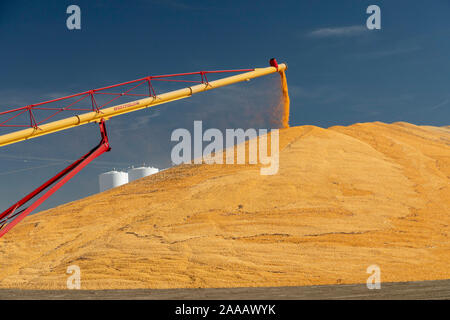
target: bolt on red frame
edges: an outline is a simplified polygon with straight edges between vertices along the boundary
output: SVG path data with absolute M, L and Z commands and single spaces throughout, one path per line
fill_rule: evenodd
M 0 238 L 10 230 L 23 219 L 39 206 L 66 183 L 78 173 L 87 165 L 100 155 L 111 150 L 108 139 L 104 120 L 102 119 L 99 125 L 100 125 L 101 141 L 97 146 L 46 182 L 2 213 L 0 215 Z M 23 206 L 41 193 L 43 193 L 43 195 L 28 207 L 18 211 Z

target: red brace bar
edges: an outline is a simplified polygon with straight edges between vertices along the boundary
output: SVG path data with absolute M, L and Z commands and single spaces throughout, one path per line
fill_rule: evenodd
M 80 158 L 42 185 L 26 196 L 2 213 L 0 215 L 0 238 L 45 201 L 60 188 L 84 168 L 88 164 L 103 153 L 110 151 L 110 147 L 108 139 L 104 119 L 100 123 L 101 140 L 99 144 L 89 152 Z M 43 192 L 45 193 L 28 207 L 19 211 L 16 211 L 33 198 Z

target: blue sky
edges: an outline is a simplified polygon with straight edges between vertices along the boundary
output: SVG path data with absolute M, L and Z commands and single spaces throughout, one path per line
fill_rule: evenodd
M 420 1 L 366 1 L 362 0 L 318 1 L 187 1 L 180 0 L 96 1 L 19 1 L 0 1 L 0 111 L 60 96 L 150 75 L 207 70 L 267 66 L 269 58 L 274 57 L 290 66 L 287 73 L 291 99 L 291 125 L 311 124 L 323 127 L 373 121 L 393 122 L 398 121 L 441 126 L 449 125 L 450 111 L 449 77 L 450 73 L 450 19 L 450 0 Z M 170 132 L 177 127 L 191 128 L 193 120 L 203 120 L 207 127 L 230 128 L 268 127 L 270 109 L 278 93 L 277 78 L 270 77 L 247 84 L 234 86 L 157 108 L 128 115 L 108 122 L 113 151 L 101 157 L 51 198 L 46 207 L 77 199 L 96 192 L 98 188 L 97 175 L 107 170 L 146 163 L 160 168 L 170 166 Z M 1 148 L 0 153 L 0 211 L 62 168 L 69 160 L 77 158 L 98 142 L 98 129 L 92 125 Z M 82 13 L 81 30 L 70 31 L 66 27 L 66 7 L 72 4 L 79 5 Z M 372 4 L 380 5 L 382 30 L 368 30 L 365 26 L 367 17 L 366 8 Z

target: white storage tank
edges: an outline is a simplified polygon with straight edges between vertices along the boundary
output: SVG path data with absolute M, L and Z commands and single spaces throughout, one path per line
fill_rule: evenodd
M 100 192 L 123 185 L 124 184 L 128 183 L 128 173 L 126 172 L 114 171 L 110 171 L 105 173 L 104 173 L 99 176 L 99 182 Z
M 137 168 L 133 168 L 128 171 L 128 174 L 129 182 L 148 176 L 159 172 L 159 169 L 152 167 L 139 167 Z

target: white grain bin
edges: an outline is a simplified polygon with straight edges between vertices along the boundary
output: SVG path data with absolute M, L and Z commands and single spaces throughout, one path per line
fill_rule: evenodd
M 99 176 L 99 180 L 100 192 L 123 185 L 124 184 L 128 183 L 128 173 L 124 172 L 114 171 L 110 171 L 105 173 L 104 173 Z
M 133 168 L 128 171 L 128 175 L 129 179 L 130 182 L 147 176 L 154 174 L 159 172 L 159 169 L 152 167 L 139 167 L 137 168 Z

